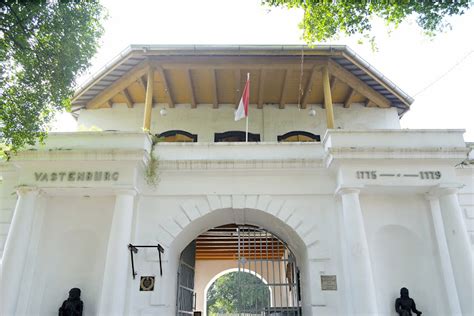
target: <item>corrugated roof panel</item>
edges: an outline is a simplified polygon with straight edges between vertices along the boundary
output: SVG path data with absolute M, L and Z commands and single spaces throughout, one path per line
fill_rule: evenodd
M 116 80 L 120 78 L 121 76 L 113 74 L 114 75 L 110 74 L 112 75 L 109 75 L 105 78 L 109 79 L 110 78 L 112 80 Z
M 102 78 L 101 83 L 108 83 L 109 84 L 115 81 L 117 79 L 112 79 L 106 78 L 108 79 L 103 79 Z
M 347 71 L 348 70 L 351 72 L 357 71 L 359 69 L 355 66 L 346 66 L 344 67 Z
M 359 76 L 365 74 L 365 72 L 361 70 L 353 70 L 355 71 L 351 71 L 351 73 L 357 76 Z
M 341 66 L 346 67 L 352 65 L 352 63 L 348 60 L 344 58 L 337 60 L 336 62 L 340 64 Z

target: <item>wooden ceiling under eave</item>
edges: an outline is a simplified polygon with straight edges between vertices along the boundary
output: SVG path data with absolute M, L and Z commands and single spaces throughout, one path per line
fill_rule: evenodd
M 148 70 L 153 69 L 153 103 L 168 104 L 171 108 L 178 104 L 187 104 L 194 108 L 202 104 L 212 104 L 215 109 L 221 104 L 238 104 L 248 73 L 250 74 L 250 103 L 255 104 L 260 108 L 267 104 L 276 104 L 282 109 L 288 104 L 300 104 L 303 109 L 309 104 L 317 104 L 323 106 L 324 102 L 322 68 L 327 67 L 329 74 L 332 103 L 342 104 L 347 108 L 354 103 L 363 103 L 367 106 L 386 108 L 391 106 L 390 100 L 327 56 L 306 56 L 302 65 L 300 56 L 211 56 L 149 56 L 102 90 L 86 103 L 85 107 L 89 109 L 107 108 L 116 103 L 123 103 L 131 107 L 136 103 L 145 103 Z
M 196 260 L 235 260 L 243 258 L 250 260 L 279 260 L 283 258 L 287 249 L 286 245 L 273 235 L 262 230 L 256 229 L 245 230 L 245 228 L 239 230 L 239 226 L 234 224 L 228 224 L 211 229 L 203 233 L 196 238 Z

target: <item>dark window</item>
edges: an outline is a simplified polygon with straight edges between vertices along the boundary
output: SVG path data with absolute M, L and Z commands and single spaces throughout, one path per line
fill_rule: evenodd
M 245 142 L 246 137 L 246 133 L 242 131 L 229 131 L 227 132 L 219 133 L 215 133 L 214 141 L 217 142 Z M 258 134 L 248 133 L 248 141 L 251 142 L 260 142 L 260 135 Z
M 167 142 L 197 142 L 198 137 L 196 134 L 192 134 L 188 132 L 180 130 L 170 130 L 157 135 L 162 141 Z
M 292 131 L 285 134 L 278 136 L 277 139 L 280 142 L 319 142 L 320 140 L 320 135 L 316 135 L 309 132 L 301 131 Z

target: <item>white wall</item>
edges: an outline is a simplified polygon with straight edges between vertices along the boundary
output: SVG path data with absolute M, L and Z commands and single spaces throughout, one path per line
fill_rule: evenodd
M 165 144 L 169 147 L 183 147 L 178 155 L 161 153 L 160 182 L 156 188 L 145 185 L 142 173 L 137 172 L 137 183 L 133 182 L 132 170 L 124 171 L 128 175 L 119 186 L 135 185 L 138 191 L 132 243 L 147 244 L 161 243 L 165 248 L 163 259 L 163 277 L 159 275 L 157 249 L 141 250 L 136 256 L 137 279 L 128 278 L 127 315 L 173 315 L 176 291 L 177 259 L 182 249 L 202 232 L 219 225 L 235 222 L 259 225 L 275 233 L 290 245 L 301 265 L 305 315 L 349 315 L 350 294 L 347 289 L 341 255 L 341 226 L 337 221 L 339 202 L 335 193 L 338 185 L 344 182 L 361 186 L 361 203 L 375 280 L 378 307 L 381 315 L 394 315 L 393 305 L 401 286 L 407 286 L 420 309 L 427 315 L 449 315 L 429 206 L 422 194 L 442 183 L 463 183 L 467 186 L 460 190 L 459 199 L 466 216 L 467 229 L 472 233 L 473 175 L 471 169 L 453 169 L 459 153 L 448 147 L 451 142 L 456 149 L 459 145 L 445 139 L 438 158 L 434 161 L 431 150 L 417 148 L 421 136 L 415 136 L 413 141 L 398 142 L 418 151 L 422 157 L 408 155 L 405 148 L 399 150 L 391 144 L 390 153 L 379 153 L 375 160 L 369 150 L 363 160 L 355 155 L 343 157 L 328 167 L 312 154 L 305 157 L 314 164 L 297 163 L 289 167 L 267 164 L 261 156 L 263 147 L 267 160 L 277 156 L 283 161 L 295 161 L 294 157 L 280 151 L 292 151 L 298 155 L 304 146 L 306 152 L 324 151 L 322 144 L 265 145 L 199 144 Z M 97 144 L 81 156 L 81 149 L 63 150 L 28 151 L 30 161 L 17 163 L 21 168 L 18 183 L 10 182 L 7 193 L 17 184 L 39 186 L 43 193 L 43 217 L 35 222 L 36 236 L 29 253 L 20 302 L 28 302 L 24 314 L 55 314 L 71 287 L 77 286 L 82 289 L 86 315 L 94 315 L 100 295 L 103 269 L 114 201 L 114 197 L 86 197 L 84 192 L 99 191 L 106 184 L 71 184 L 67 187 L 32 181 L 34 170 L 50 170 L 75 164 L 93 170 L 107 166 L 130 168 L 129 156 L 121 157 L 117 151 L 107 161 L 101 161 Z M 443 178 L 439 180 L 401 179 L 386 180 L 355 179 L 355 170 L 373 170 L 379 172 L 417 172 L 421 170 L 442 170 Z M 320 274 L 337 275 L 338 291 L 320 291 Z M 139 292 L 139 276 L 155 275 L 157 283 L 153 292 Z M 373 148 L 383 147 L 391 138 L 385 134 L 419 135 L 408 132 L 385 132 L 373 132 L 373 138 L 378 138 Z M 251 160 L 242 165 L 222 163 L 218 159 L 244 162 L 247 157 L 228 154 L 245 150 Z M 193 158 L 197 147 L 204 155 L 193 165 L 184 160 Z M 360 136 L 345 135 L 342 149 Z M 265 126 L 268 135 L 279 133 L 277 125 Z M 348 174 L 339 178 L 334 164 Z M 184 164 L 168 165 L 181 159 Z M 2 202 L 15 197 L 4 195 Z M 207 127 L 195 123 L 205 133 Z M 121 139 L 119 133 L 107 137 Z M 118 187 L 107 184 L 111 192 Z M 430 144 L 439 138 L 433 135 Z
M 456 170 L 456 174 L 458 178 L 458 182 L 464 185 L 460 190 L 458 194 L 459 201 L 464 217 L 467 231 L 471 242 L 471 246 L 474 252 L 474 165 L 469 166 L 460 167 Z
M 441 270 L 439 258 L 428 201 L 421 194 L 401 195 L 396 194 L 392 195 L 384 194 L 382 195 L 361 195 L 361 206 L 363 211 L 373 270 L 378 303 L 378 310 L 380 315 L 396 315 L 394 307 L 395 300 L 399 295 L 400 288 L 406 287 L 410 290 L 410 295 L 415 301 L 418 309 L 427 315 L 437 315 L 442 316 L 450 313 Z
M 305 232 L 313 227 L 312 222 L 302 226 L 301 219 L 302 215 L 297 215 L 293 220 L 282 225 L 281 219 L 270 214 L 268 210 L 231 209 L 225 204 L 220 203 L 221 207 L 227 208 L 205 213 L 199 212 L 192 205 L 185 212 L 186 206 L 196 203 L 210 207 L 201 197 L 181 196 L 158 198 L 146 197 L 140 200 L 137 219 L 137 234 L 135 242 L 148 244 L 159 242 L 165 246 L 165 255 L 163 259 L 163 264 L 164 273 L 162 277 L 158 275 L 159 267 L 156 255 L 149 257 L 143 254 L 137 257 L 136 266 L 139 270 L 139 275 L 157 275 L 156 291 L 150 293 L 136 291 L 137 281 L 131 281 L 132 297 L 129 308 L 130 314 L 150 314 L 171 315 L 174 310 L 174 303 L 176 299 L 176 275 L 177 259 L 182 249 L 202 232 L 214 227 L 230 223 L 248 223 L 263 227 L 275 233 L 289 244 L 302 268 L 306 266 L 305 246 L 289 224 L 301 226 L 301 230 Z M 309 275 L 305 271 L 302 275 L 303 286 L 304 303 L 310 306 L 311 302 Z M 270 197 L 265 197 L 261 200 L 262 208 L 275 207 L 283 208 L 284 199 L 272 202 Z M 286 219 L 291 215 L 291 209 L 282 211 L 282 217 Z M 248 198 L 256 204 L 259 197 L 255 195 L 255 199 Z M 309 213 L 309 200 L 305 208 Z M 294 207 L 289 202 L 287 207 Z M 227 197 L 221 197 L 224 202 Z M 194 219 L 191 223 L 188 218 Z M 151 300 L 151 306 L 148 305 Z
M 101 291 L 102 279 L 114 200 L 112 197 L 79 197 L 56 197 L 48 198 L 44 209 L 44 213 L 31 282 L 32 286 L 29 301 L 25 315 L 57 315 L 58 310 L 62 303 L 68 296 L 68 291 L 75 286 L 82 290 L 82 299 L 84 303 L 84 315 L 95 315 Z
M 220 105 L 219 109 L 214 109 L 209 105 L 199 105 L 195 110 L 186 105 L 178 105 L 174 108 L 166 108 L 168 113 L 166 116 L 160 116 L 159 111 L 164 106 L 157 106 L 153 108 L 151 129 L 152 133 L 159 133 L 169 130 L 184 130 L 194 134 L 198 134 L 198 142 L 214 142 L 214 133 L 235 130 L 245 131 L 245 120 L 234 121 L 234 107 L 230 105 Z M 251 104 L 249 119 L 249 132 L 260 134 L 262 141 L 277 141 L 277 136 L 295 130 L 302 130 L 323 136 L 326 129 L 326 111 L 319 106 L 313 106 L 317 113 L 315 117 L 307 115 L 311 105 L 306 109 L 299 110 L 296 106 L 288 106 L 284 109 L 280 109 L 275 105 L 265 105 L 262 111 Z M 104 130 L 141 131 L 143 123 L 143 104 L 136 104 L 133 108 L 129 108 L 125 105 L 115 104 L 112 109 L 81 110 L 78 122 L 78 126 L 86 129 L 96 127 Z M 348 110 L 340 105 L 334 105 L 335 128 L 352 129 L 399 129 L 400 127 L 397 111 L 393 108 L 385 109 L 365 107 L 359 104 L 353 104 Z

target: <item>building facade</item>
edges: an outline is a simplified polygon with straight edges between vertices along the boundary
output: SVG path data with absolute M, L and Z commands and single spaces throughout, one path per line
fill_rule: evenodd
M 0 301 L 1 315 L 54 315 L 72 287 L 81 288 L 85 315 L 193 315 L 206 314 L 206 291 L 218 276 L 237 270 L 255 275 L 270 288 L 270 303 L 245 312 L 251 315 L 395 315 L 394 303 L 402 287 L 407 287 L 424 315 L 473 315 L 474 172 L 471 145 L 464 142 L 462 130 L 401 130 L 399 121 L 413 100 L 346 46 L 321 46 L 313 48 L 264 46 L 132 46 L 77 91 L 73 104 L 80 131 L 73 133 L 50 133 L 46 143 L 23 150 L 1 165 L 0 245 L 2 250 Z M 249 72 L 250 76 L 249 142 L 245 142 L 246 120 L 234 122 L 234 114 Z

